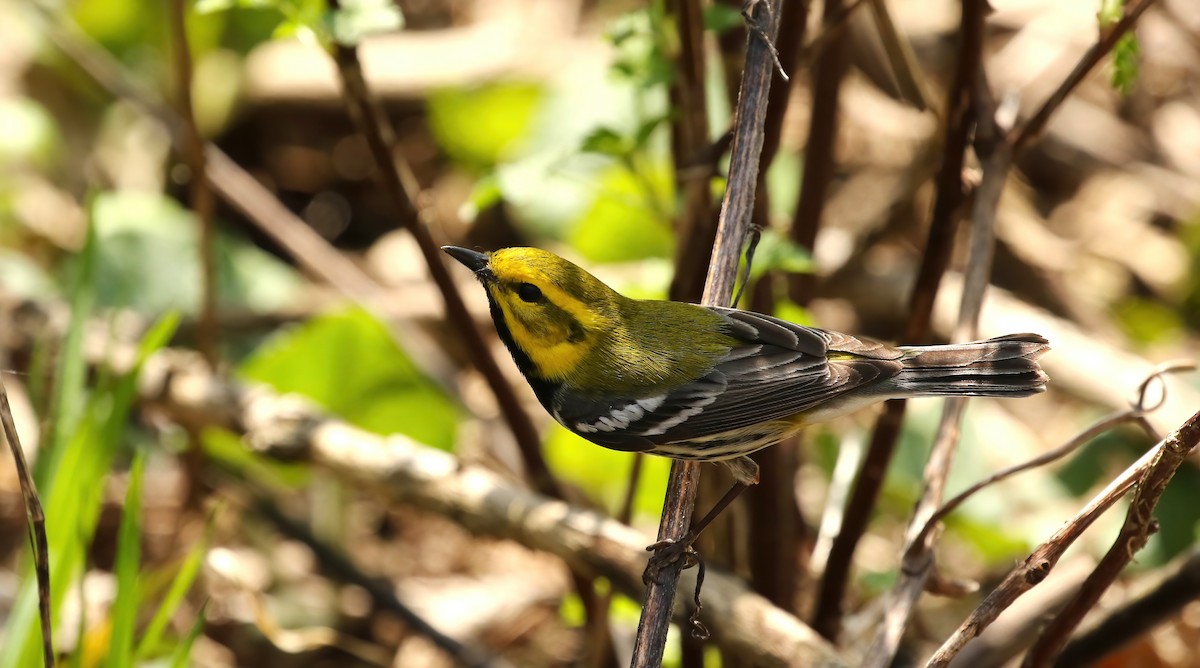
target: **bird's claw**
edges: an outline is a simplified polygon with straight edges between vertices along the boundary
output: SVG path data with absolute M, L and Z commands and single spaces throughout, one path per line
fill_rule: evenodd
M 693 549 L 691 540 L 677 540 L 668 538 L 657 542 L 647 547 L 646 550 L 654 553 L 648 561 L 647 566 L 643 574 L 643 582 L 648 586 L 652 581 L 657 580 L 663 570 L 679 561 L 684 560 L 680 570 L 695 566 L 698 562 L 698 553 Z

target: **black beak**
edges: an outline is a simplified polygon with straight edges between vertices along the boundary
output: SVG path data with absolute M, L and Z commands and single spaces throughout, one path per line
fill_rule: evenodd
M 452 246 L 443 246 L 442 250 L 474 272 L 477 273 L 487 269 L 488 263 L 488 258 L 487 254 L 460 247 Z

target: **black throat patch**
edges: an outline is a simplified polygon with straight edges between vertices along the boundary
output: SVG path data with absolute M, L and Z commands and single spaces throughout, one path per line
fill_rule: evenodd
M 492 318 L 499 336 L 509 351 L 516 365 L 530 385 L 539 401 L 547 411 L 552 411 L 551 404 L 554 395 L 562 383 L 549 381 L 540 377 L 530 357 L 515 342 L 501 309 L 488 291 L 489 306 Z

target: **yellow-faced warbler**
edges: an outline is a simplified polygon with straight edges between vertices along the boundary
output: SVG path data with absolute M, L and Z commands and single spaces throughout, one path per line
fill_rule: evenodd
M 963 344 L 894 347 L 861 337 L 797 325 L 771 316 L 735 309 L 626 298 L 578 266 L 547 251 L 533 248 L 507 248 L 487 254 L 448 245 L 445 251 L 473 271 L 486 290 L 495 327 L 542 405 L 563 426 L 593 443 L 617 450 L 647 452 L 672 458 L 726 463 L 742 484 L 757 483 L 757 466 L 745 455 L 774 444 L 811 423 L 826 420 L 886 399 L 927 396 L 1021 397 L 1044 391 L 1047 380 L 1036 359 L 1048 349 L 1048 341 L 1036 334 L 1017 334 Z

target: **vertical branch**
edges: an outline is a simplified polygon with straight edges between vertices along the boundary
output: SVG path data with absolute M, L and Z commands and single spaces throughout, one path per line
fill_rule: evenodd
M 1150 535 L 1157 530 L 1157 522 L 1152 515 L 1168 483 L 1200 440 L 1200 412 L 1197 412 L 1166 440 L 1150 468 L 1139 482 L 1122 528 L 1112 546 L 1069 603 L 1060 611 L 1031 648 L 1023 664 L 1026 668 L 1037 668 L 1050 665 L 1061 652 L 1071 633 L 1095 606 L 1100 597 L 1112 584 L 1137 551 L 1144 547 Z
M 667 9 L 675 18 L 679 43 L 674 78 L 669 88 L 669 95 L 673 121 L 671 125 L 671 145 L 674 163 L 676 188 L 682 207 L 676 227 L 679 240 L 675 261 L 675 274 L 670 287 L 670 297 L 675 300 L 694 301 L 702 295 L 705 274 L 716 232 L 713 199 L 710 186 L 715 161 L 709 154 L 709 120 L 706 96 L 706 68 L 702 8 L 699 0 L 668 0 Z
M 906 545 L 898 580 L 891 593 L 885 619 L 864 665 L 888 665 L 893 658 L 908 620 L 933 569 L 935 541 L 940 532 L 930 522 L 941 504 L 966 402 L 966 397 L 951 397 L 946 399 L 924 474 L 925 483 L 906 532 Z M 981 68 L 973 87 L 977 115 L 975 144 L 983 165 L 983 179 L 975 197 L 972 212 L 970 251 L 955 336 L 956 341 L 968 341 L 977 337 L 978 320 L 991 271 L 995 240 L 996 216 L 1011 162 L 1011 153 L 995 120 L 995 105 Z M 981 36 L 983 16 L 981 11 L 977 18 Z
M 945 131 L 941 165 L 935 180 L 937 191 L 927 244 L 909 306 L 909 316 L 903 340 L 907 343 L 919 343 L 927 339 L 933 304 L 952 251 L 959 209 L 965 199 L 961 176 L 972 114 L 972 89 L 981 66 L 984 17 L 987 4 L 982 0 L 963 0 L 960 36 L 955 75 L 948 96 Z M 876 501 L 897 441 L 905 409 L 904 400 L 893 400 L 886 403 L 884 411 L 877 420 L 862 470 L 853 487 L 842 527 L 832 546 L 827 569 L 823 578 L 813 627 L 826 638 L 835 639 L 840 629 L 844 597 L 855 549 L 865 530 Z
M 752 23 L 747 46 L 746 66 L 742 79 L 731 156 L 729 183 L 723 200 L 713 252 L 702 301 L 706 305 L 725 305 L 731 299 L 742 244 L 752 215 L 763 136 L 764 117 L 775 61 L 764 38 L 775 39 L 781 0 L 761 0 L 750 5 L 748 19 Z M 679 574 L 684 562 L 680 560 L 660 570 L 649 583 L 637 634 L 631 666 L 638 667 L 661 665 Z M 672 466 L 658 538 L 680 540 L 689 530 L 701 464 L 692 461 L 675 461 Z
M 197 335 L 197 346 L 211 370 L 216 370 L 219 360 L 217 345 L 218 330 L 217 309 L 217 278 L 214 213 L 215 201 L 208 184 L 205 144 L 196 123 L 192 99 L 192 57 L 186 29 L 186 6 L 184 0 L 171 0 L 170 5 L 170 17 L 178 99 L 177 106 L 182 123 L 182 151 L 189 169 L 189 200 L 200 229 L 200 242 L 199 247 L 202 282 L 201 310 Z
M 743 503 L 748 507 L 747 519 L 748 545 L 746 551 L 753 589 L 783 609 L 795 612 L 804 572 L 806 538 L 810 533 L 801 513 L 795 492 L 795 476 L 801 465 L 801 454 L 794 438 L 761 451 L 752 456 L 759 465 L 761 476 L 759 484 L 745 491 Z M 767 171 L 779 149 L 792 86 L 782 84 L 771 87 L 768 101 L 758 179 L 758 195 L 755 208 L 755 224 L 765 228 L 768 224 L 769 196 L 766 186 Z M 801 47 L 804 43 L 810 0 L 783 2 L 777 41 L 780 62 L 791 82 L 799 66 Z M 755 288 L 751 300 L 751 310 L 768 313 L 775 309 L 771 279 L 762 279 Z
M 843 0 L 825 0 L 822 20 L 824 28 L 831 36 L 813 64 L 813 106 L 807 141 L 804 151 L 804 166 L 799 198 L 790 229 L 791 241 L 811 251 L 814 247 L 834 168 L 834 148 L 838 131 L 839 100 L 841 84 L 848 67 L 848 45 L 844 31 L 834 29 L 848 13 Z M 789 297 L 798 304 L 807 304 L 812 297 L 813 275 L 798 274 L 791 277 L 789 284 Z
M 4 382 L 0 377 L 0 422 L 14 460 L 14 464 L 25 505 L 37 582 L 39 615 L 43 645 L 43 664 L 45 668 L 54 668 L 55 657 L 52 634 L 51 584 L 50 579 L 48 545 L 45 524 L 45 515 L 34 481 L 27 464 L 16 427 Z

